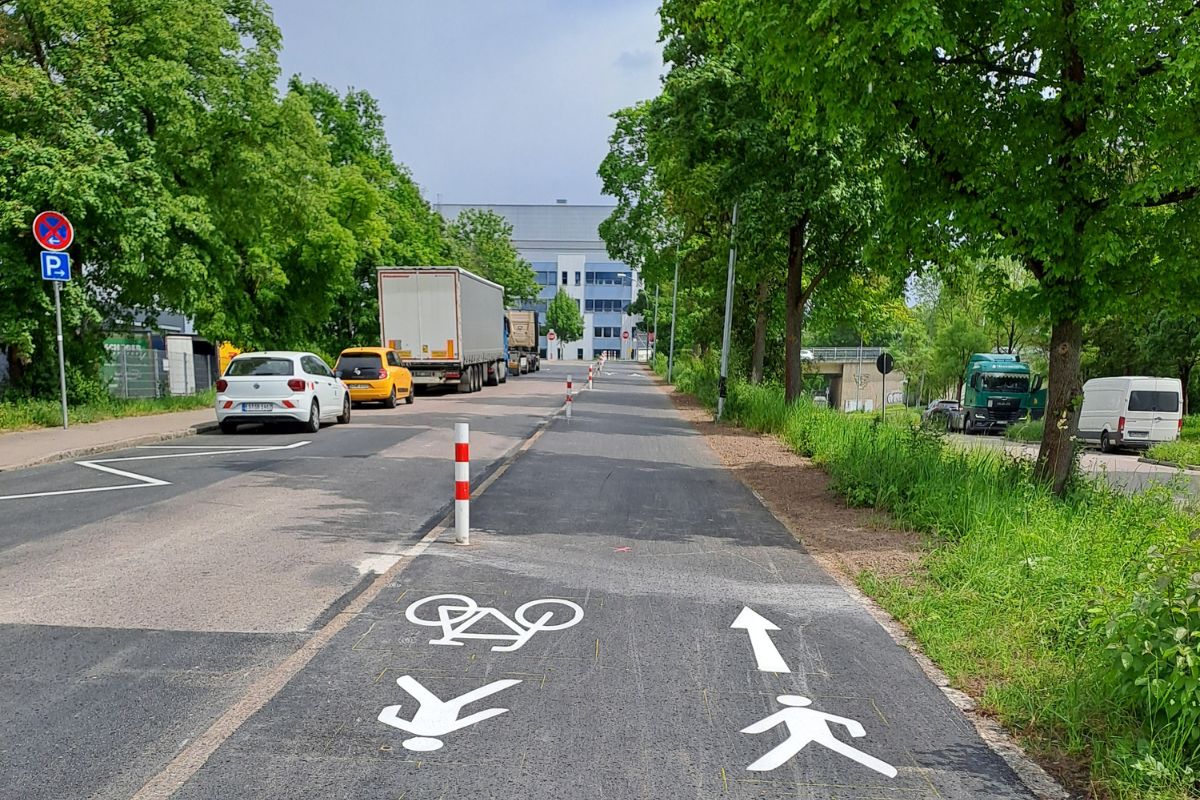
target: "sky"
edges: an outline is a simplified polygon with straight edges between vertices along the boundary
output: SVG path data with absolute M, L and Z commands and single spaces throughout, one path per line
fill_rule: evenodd
M 281 83 L 295 73 L 336 87 L 368 90 L 379 102 L 395 157 L 409 167 L 430 203 L 552 203 L 563 197 L 573 204 L 612 203 L 602 195 L 596 171 L 607 150 L 614 110 L 657 95 L 663 70 L 656 0 L 272 0 L 275 19 L 282 32 Z

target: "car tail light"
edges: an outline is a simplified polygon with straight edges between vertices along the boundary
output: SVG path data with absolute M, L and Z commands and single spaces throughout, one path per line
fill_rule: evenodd
M 1123 432 L 1125 428 L 1126 420 L 1124 416 L 1120 416 L 1118 423 L 1118 432 Z
M 446 372 L 445 377 L 449 379 L 458 379 L 461 377 L 461 373 L 457 372 Z
M 287 384 L 288 388 L 294 392 L 300 392 L 304 390 L 306 385 L 304 380 L 296 378 L 288 380 Z
M 1182 417 L 1178 420 L 1178 424 L 1177 428 L 1180 433 L 1182 431 L 1183 423 L 1184 421 Z
M 382 368 L 378 370 L 378 379 L 385 379 L 388 377 L 388 373 L 386 369 Z
M 216 383 L 216 391 L 224 393 L 227 389 L 228 385 L 227 381 L 223 379 L 219 379 Z

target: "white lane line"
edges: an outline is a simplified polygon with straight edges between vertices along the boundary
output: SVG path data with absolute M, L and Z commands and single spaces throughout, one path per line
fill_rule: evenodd
M 170 485 L 168 481 L 103 465 L 111 463 L 173 458 L 289 450 L 308 445 L 311 441 L 302 441 L 284 446 L 240 447 L 236 449 L 207 450 L 200 452 L 190 452 L 91 460 L 74 462 L 79 466 L 136 481 L 135 483 L 80 489 L 50 491 L 0 496 L 0 501 L 38 498 L 113 491 Z

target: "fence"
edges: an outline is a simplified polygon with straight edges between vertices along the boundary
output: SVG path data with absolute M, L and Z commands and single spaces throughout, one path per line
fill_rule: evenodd
M 123 398 L 152 398 L 173 395 L 193 395 L 212 388 L 216 367 L 215 356 L 147 348 L 130 345 L 108 345 L 106 362 L 102 365 L 101 375 L 111 395 Z

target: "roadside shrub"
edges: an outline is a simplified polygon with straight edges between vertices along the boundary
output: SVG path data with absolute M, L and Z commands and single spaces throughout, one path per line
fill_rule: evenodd
M 1196 542 L 1200 532 L 1195 532 L 1189 542 L 1167 552 L 1152 546 L 1146 565 L 1137 578 L 1137 587 L 1118 612 L 1103 619 L 1103 636 L 1115 681 L 1116 695 L 1144 722 L 1145 735 L 1155 743 L 1159 762 L 1163 751 L 1175 757 L 1168 760 L 1188 769 L 1200 768 L 1200 549 Z
M 1200 441 L 1176 441 L 1153 445 L 1147 452 L 1147 457 L 1156 460 L 1170 463 L 1185 467 L 1200 466 Z

